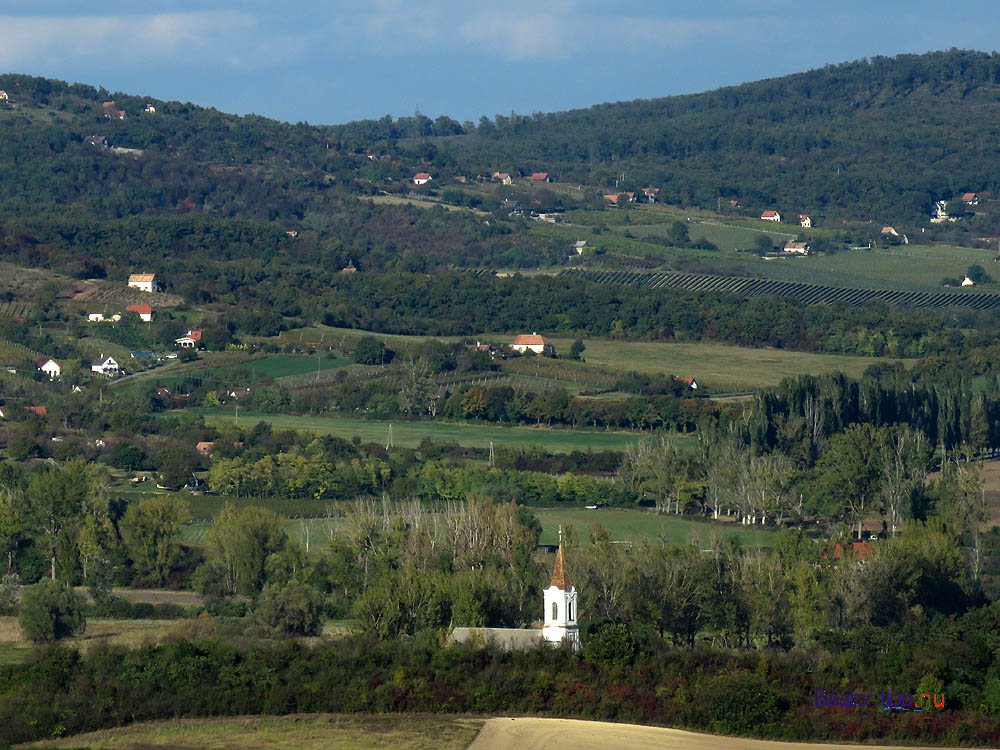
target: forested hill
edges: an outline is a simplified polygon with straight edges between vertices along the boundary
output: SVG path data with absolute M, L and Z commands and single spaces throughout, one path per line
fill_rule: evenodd
M 745 208 L 808 212 L 826 218 L 907 220 L 928 214 L 933 202 L 969 191 L 1000 191 L 1000 55 L 957 50 L 859 61 L 693 95 L 601 105 L 562 113 L 501 116 L 460 127 L 464 134 L 452 136 L 458 124 L 446 119 L 409 118 L 350 124 L 336 129 L 339 139 L 367 143 L 436 135 L 434 161 L 471 173 L 548 171 L 563 181 L 613 186 L 616 176 L 625 173 L 624 191 L 655 185 L 673 200 L 714 209 L 719 199 L 740 199 Z M 646 75 L 638 65 L 628 75 Z

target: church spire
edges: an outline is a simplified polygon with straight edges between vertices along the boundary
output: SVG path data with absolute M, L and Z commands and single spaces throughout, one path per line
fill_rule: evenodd
M 566 591 L 570 588 L 566 571 L 561 544 L 558 549 L 551 582 L 550 586 L 554 586 L 561 590 Z

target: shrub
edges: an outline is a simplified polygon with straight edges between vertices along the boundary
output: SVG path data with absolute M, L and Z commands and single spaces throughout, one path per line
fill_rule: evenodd
M 635 658 L 636 648 L 634 640 L 627 626 L 623 624 L 607 624 L 600 627 L 595 634 L 587 638 L 584 648 L 584 658 L 596 662 L 623 667 L 630 665 Z
M 33 642 L 51 642 L 83 632 L 86 626 L 83 599 L 68 586 L 50 579 L 46 579 L 25 590 L 21 601 L 19 623 L 26 636 Z
M 322 604 L 318 592 L 313 588 L 295 581 L 280 586 L 271 584 L 264 587 L 256 611 L 256 618 L 259 623 L 277 633 L 306 636 L 319 634 L 323 625 Z

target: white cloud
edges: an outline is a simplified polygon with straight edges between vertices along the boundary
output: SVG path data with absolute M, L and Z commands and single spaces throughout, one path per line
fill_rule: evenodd
M 235 67 L 253 67 L 274 62 L 294 54 L 295 46 L 285 37 L 259 33 L 257 19 L 245 13 L 236 11 L 207 11 L 167 13 L 148 15 L 104 15 L 43 17 L 39 16 L 0 16 L 0 27 L 3 31 L 3 43 L 0 47 L 0 68 L 10 70 L 60 66 L 69 63 L 106 63 L 114 66 L 164 63 L 220 63 Z

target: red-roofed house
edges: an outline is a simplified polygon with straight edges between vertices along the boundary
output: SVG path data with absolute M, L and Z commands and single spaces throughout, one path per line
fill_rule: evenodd
M 781 222 L 781 218 L 780 213 L 774 210 L 765 210 L 761 215 L 760 219 L 763 221 L 777 222 Z
M 655 203 L 656 197 L 661 190 L 658 188 L 642 188 L 641 191 L 645 199 L 650 203 Z
M 617 206 L 625 202 L 634 202 L 635 198 L 634 192 L 622 192 L 624 193 L 612 194 L 607 194 L 603 197 L 612 204 Z M 627 201 L 622 201 L 620 196 L 626 196 Z
M 538 172 L 530 175 L 529 180 L 535 182 L 544 182 L 548 183 L 553 181 L 547 172 Z
M 198 330 L 189 330 L 184 336 L 175 340 L 175 344 L 183 348 L 190 348 L 192 349 L 199 345 L 202 339 L 202 331 Z
M 414 185 L 423 185 L 427 183 L 433 179 L 429 173 L 421 172 L 414 175 L 413 180 Z
M 799 215 L 800 226 L 804 228 L 812 228 L 812 222 L 811 218 L 807 215 Z
M 523 353 L 529 351 L 538 354 L 554 354 L 554 348 L 551 341 L 540 335 L 534 333 L 530 335 L 523 334 L 517 336 L 511 348 L 516 351 Z
M 978 195 L 975 193 L 966 193 L 961 196 L 961 199 L 965 204 L 973 206 L 978 205 Z
M 678 378 L 678 380 L 686 384 L 690 389 L 694 390 L 698 390 L 698 385 L 694 378 L 683 377 Z
M 40 418 L 47 418 L 47 408 L 44 406 L 25 406 L 24 409 L 29 413 Z
M 102 104 L 105 118 L 113 119 L 124 120 L 126 114 L 123 110 L 119 110 L 116 103 L 113 101 L 109 101 Z
M 142 321 L 147 322 L 151 322 L 152 318 L 152 311 L 150 305 L 140 304 L 132 305 L 127 307 L 127 312 L 133 312 L 137 313 Z

